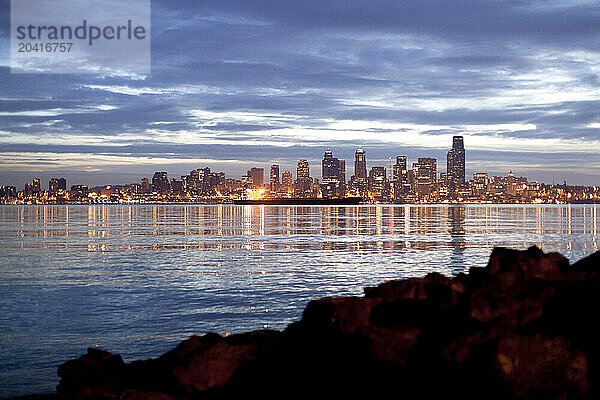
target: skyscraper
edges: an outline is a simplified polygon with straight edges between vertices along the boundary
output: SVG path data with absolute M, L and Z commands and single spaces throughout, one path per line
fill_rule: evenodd
M 507 187 L 506 191 L 509 196 L 515 196 L 516 194 L 515 179 L 514 175 L 512 171 L 510 171 L 507 178 Z
M 310 178 L 309 165 L 308 161 L 304 159 L 298 161 L 297 166 L 297 179 L 295 183 L 295 192 L 298 196 L 303 197 L 312 197 L 312 179 Z
M 248 177 L 250 178 L 252 182 L 251 184 L 252 188 L 260 188 L 263 186 L 264 182 L 264 168 L 260 168 L 254 167 L 247 172 Z
M 387 195 L 387 188 L 386 167 L 378 167 L 376 166 L 371 168 L 369 176 L 368 183 L 369 191 L 374 198 L 381 200 Z
M 459 188 L 463 186 L 465 182 L 465 152 L 463 138 L 462 136 L 454 136 L 452 148 L 448 153 L 447 158 L 447 179 L 450 191 L 455 192 Z
M 298 161 L 297 166 L 297 178 L 298 180 L 303 179 L 310 179 L 309 164 L 307 160 L 303 159 L 302 159 Z
M 488 189 L 488 182 L 489 184 L 488 173 L 476 172 L 473 175 L 473 189 L 475 195 L 485 195 Z
M 150 193 L 151 191 L 151 186 L 148 178 L 145 177 L 141 179 L 141 189 L 143 193 Z
M 355 152 L 355 160 L 354 173 L 356 181 L 361 182 L 366 182 L 368 178 L 367 174 L 366 157 L 366 153 L 360 146 Z
M 167 193 L 170 189 L 170 183 L 168 179 L 168 175 L 167 172 L 162 171 L 164 172 L 157 172 L 153 175 L 152 184 L 153 190 L 159 193 Z
M 270 169 L 270 181 L 271 191 L 275 191 L 279 190 L 280 184 L 279 176 L 280 172 L 280 170 L 279 165 L 272 165 Z
M 430 193 L 435 190 L 435 184 L 437 180 L 437 174 L 436 170 L 437 160 L 434 158 L 419 158 L 417 163 L 413 163 L 413 169 L 415 176 L 415 189 L 416 193 L 422 196 Z
M 27 195 L 32 196 L 36 196 L 41 193 L 41 186 L 40 181 L 38 178 L 34 178 L 31 182 L 26 183 L 24 190 L 24 194 Z
M 66 179 L 64 178 L 52 178 L 49 182 L 49 192 L 53 194 L 55 194 L 62 190 L 62 191 L 66 191 Z
M 334 157 L 331 150 L 327 150 L 322 161 L 322 176 L 321 189 L 323 197 L 342 197 L 345 193 L 345 161 Z
M 408 180 L 407 157 L 403 155 L 396 155 L 396 163 L 393 167 L 393 179 L 394 197 L 397 199 L 403 195 L 409 193 L 410 187 Z
M 288 192 L 292 191 L 293 185 L 293 180 L 292 173 L 288 170 L 286 170 L 282 175 L 282 187 L 283 191 Z
M 407 157 L 399 154 L 396 158 L 396 163 L 393 167 L 393 177 L 394 181 L 402 184 L 407 183 L 408 178 L 407 173 Z
M 326 150 L 322 162 L 322 179 L 323 181 L 331 179 L 338 179 L 338 174 L 339 162 L 337 158 L 334 158 L 331 150 Z

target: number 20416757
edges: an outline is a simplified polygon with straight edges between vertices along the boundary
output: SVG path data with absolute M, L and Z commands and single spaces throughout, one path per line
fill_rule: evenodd
M 45 43 L 41 42 L 29 43 L 31 42 L 19 42 L 18 45 L 18 53 L 26 52 L 28 53 L 35 52 L 44 53 L 42 52 L 51 53 L 61 52 L 60 53 L 70 52 L 73 45 L 73 43 L 69 43 L 49 42 Z

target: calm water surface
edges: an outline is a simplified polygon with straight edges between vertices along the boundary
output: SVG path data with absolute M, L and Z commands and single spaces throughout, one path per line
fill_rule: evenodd
M 281 329 L 299 318 L 308 300 L 326 296 L 361 295 L 363 288 L 391 279 L 418 276 L 435 271 L 451 276 L 474 266 L 484 266 L 494 245 L 525 249 L 534 243 L 546 251 L 559 251 L 574 261 L 597 250 L 598 206 L 512 205 L 458 206 L 371 206 L 329 207 L 182 205 L 134 206 L 98 205 L 90 206 L 0 206 L 0 393 L 0 397 L 53 391 L 58 381 L 55 370 L 60 363 L 85 353 L 87 347 L 97 347 L 121 354 L 126 361 L 158 356 L 189 335 L 208 332 L 235 333 L 264 328 Z

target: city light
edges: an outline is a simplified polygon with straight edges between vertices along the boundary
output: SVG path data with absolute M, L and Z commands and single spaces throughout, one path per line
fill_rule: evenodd
M 26 184 L 22 192 L 13 186 L 0 186 L 0 204 L 51 204 L 124 203 L 131 204 L 154 203 L 178 203 L 301 204 L 314 200 L 321 204 L 355 204 L 359 202 L 381 204 L 523 203 L 540 204 L 587 203 L 600 201 L 600 187 L 570 186 L 565 182 L 561 184 L 545 184 L 517 176 L 510 170 L 506 176 L 489 176 L 487 172 L 474 171 L 471 179 L 467 179 L 466 169 L 465 144 L 462 136 L 454 136 L 451 147 L 447 154 L 446 172 L 438 171 L 438 159 L 420 156 L 411 166 L 406 155 L 390 156 L 388 166 L 367 166 L 367 151 L 361 147 L 356 149 L 352 175 L 347 177 L 346 161 L 334 156 L 333 150 L 327 149 L 322 158 L 320 180 L 310 176 L 310 166 L 307 159 L 301 159 L 297 163 L 295 174 L 289 170 L 282 171 L 279 164 L 270 165 L 269 179 L 265 181 L 265 168 L 253 167 L 239 179 L 228 178 L 224 172 L 215 172 L 207 167 L 196 169 L 178 179 L 169 176 L 167 171 L 155 172 L 152 179 L 144 178 L 138 183 L 123 185 L 108 185 L 90 188 L 85 185 L 73 185 L 68 192 L 65 178 L 51 178 L 47 191 L 42 190 L 40 180 L 36 178 Z

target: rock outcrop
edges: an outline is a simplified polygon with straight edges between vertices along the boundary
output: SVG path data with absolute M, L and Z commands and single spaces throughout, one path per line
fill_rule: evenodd
M 101 350 L 89 349 L 86 355 L 61 365 L 58 372 L 61 378 L 57 391 L 59 397 L 67 399 L 185 399 L 241 396 L 343 396 L 382 395 L 413 399 L 451 397 L 486 399 L 600 399 L 600 253 L 596 253 L 572 265 L 559 253 L 544 253 L 535 246 L 525 251 L 495 248 L 486 268 L 471 268 L 468 273 L 449 278 L 433 272 L 423 278 L 392 281 L 365 290 L 365 297 L 326 298 L 309 302 L 301 319 L 282 332 L 262 331 L 224 337 L 214 334 L 191 337 L 160 358 L 124 364 L 120 357 Z

